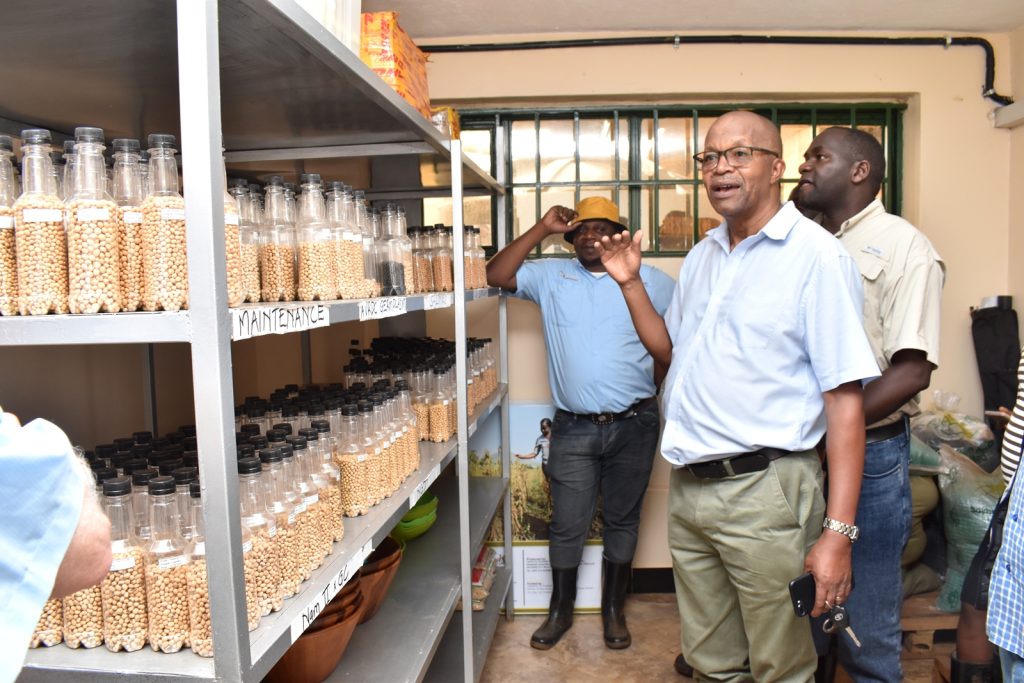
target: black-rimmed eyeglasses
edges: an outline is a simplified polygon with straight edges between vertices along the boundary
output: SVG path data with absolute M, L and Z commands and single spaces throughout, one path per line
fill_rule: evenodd
M 769 149 L 752 146 L 738 146 L 719 152 L 707 151 L 693 155 L 693 159 L 698 163 L 702 171 L 711 171 L 716 169 L 723 155 L 731 167 L 744 167 L 749 165 L 754 157 L 754 152 L 760 152 L 779 157 L 780 153 Z

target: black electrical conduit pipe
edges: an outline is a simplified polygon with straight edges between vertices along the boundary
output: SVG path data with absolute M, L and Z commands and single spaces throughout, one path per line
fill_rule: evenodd
M 981 94 L 999 106 L 1013 104 L 1013 97 L 997 94 L 994 88 L 995 66 L 994 49 L 988 40 L 976 37 L 892 37 L 786 36 L 754 35 L 673 35 L 669 36 L 645 36 L 614 38 L 577 39 L 521 42 L 437 45 L 420 46 L 424 52 L 445 53 L 513 51 L 567 48 L 649 45 L 671 44 L 677 47 L 682 44 L 766 44 L 811 45 L 886 46 L 937 46 L 947 48 L 953 46 L 970 46 L 982 48 L 985 53 L 985 81 Z

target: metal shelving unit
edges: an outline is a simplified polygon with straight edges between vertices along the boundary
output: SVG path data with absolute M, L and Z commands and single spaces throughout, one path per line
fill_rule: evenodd
M 417 497 L 453 461 L 456 476 L 443 478 L 446 520 L 431 532 L 452 544 L 442 563 L 424 559 L 422 580 L 441 586 L 439 607 L 445 622 L 418 635 L 419 669 L 403 678 L 368 669 L 361 680 L 419 680 L 429 665 L 459 596 L 469 605 L 472 558 L 502 498 L 508 527 L 508 401 L 507 322 L 504 297 L 499 302 L 500 388 L 471 415 L 466 414 L 466 304 L 499 294 L 496 289 L 465 290 L 462 258 L 454 259 L 456 290 L 450 294 L 285 305 L 263 304 L 227 309 L 224 258 L 222 148 L 234 173 L 319 171 L 333 177 L 361 177 L 375 156 L 405 155 L 450 171 L 449 177 L 433 173 L 423 187 L 381 190 L 368 195 L 452 196 L 455 252 L 462 251 L 462 199 L 465 194 L 494 194 L 503 205 L 503 186 L 464 156 L 459 141 L 445 138 L 293 0 L 139 0 L 98 0 L 84 4 L 13 0 L 7 4 L 0 42 L 15 58 L 0 61 L 5 96 L 0 104 L 0 130 L 16 134 L 26 127 L 47 127 L 60 139 L 82 123 L 104 127 L 107 137 L 141 137 L 150 131 L 178 134 L 187 202 L 190 309 L 184 312 L 0 318 L 0 345 L 189 343 L 211 583 L 220 588 L 210 595 L 215 658 L 203 659 L 186 650 L 172 655 L 143 650 L 131 654 L 57 647 L 30 652 L 19 681 L 105 681 L 129 675 L 133 681 L 208 680 L 258 682 L 291 644 L 304 609 L 326 590 L 337 589 Z M 445 444 L 421 444 L 421 467 L 388 499 L 362 518 L 346 519 L 346 536 L 298 595 L 251 634 L 246 630 L 234 437 L 231 341 L 290 330 L 251 327 L 240 335 L 238 319 L 318 306 L 315 327 L 454 306 L 459 411 L 457 436 Z M 502 417 L 503 477 L 470 481 L 467 441 L 478 422 L 500 407 Z M 481 667 L 474 659 L 473 619 L 461 620 L 466 652 L 461 679 L 473 682 Z M 374 620 L 384 625 L 391 610 L 383 610 Z M 24 78 L 25 64 L 32 64 L 31 78 Z

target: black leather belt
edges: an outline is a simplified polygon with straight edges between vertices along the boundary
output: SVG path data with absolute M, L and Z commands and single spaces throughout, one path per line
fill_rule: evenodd
M 693 475 L 701 479 L 718 479 L 766 470 L 772 461 L 792 453 L 788 451 L 772 448 L 762 448 L 760 450 L 719 460 L 697 463 L 685 466 Z
M 883 441 L 906 434 L 907 421 L 904 417 L 896 422 L 867 430 L 865 440 L 867 444 Z
M 561 410 L 557 411 L 576 419 L 585 419 L 599 425 L 608 424 L 633 417 L 640 411 L 656 400 L 656 396 L 652 396 L 639 400 L 624 411 L 617 413 L 608 412 L 592 414 L 579 414 Z

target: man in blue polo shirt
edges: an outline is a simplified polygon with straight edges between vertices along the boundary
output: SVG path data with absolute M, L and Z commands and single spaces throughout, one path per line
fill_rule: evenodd
M 497 254 L 487 265 L 487 282 L 540 305 L 548 357 L 548 373 L 553 402 L 557 410 L 552 427 L 548 465 L 553 509 L 549 551 L 553 588 L 548 619 L 531 637 L 531 646 L 544 650 L 553 647 L 572 624 L 577 572 L 584 543 L 601 492 L 604 527 L 602 611 L 605 644 L 614 650 L 628 647 L 632 641 L 624 617 L 624 604 L 637 537 L 641 506 L 652 468 L 660 424 L 655 377 L 662 377 L 638 338 L 618 284 L 607 276 L 595 242 L 628 229 L 619 220 L 618 206 L 606 199 L 594 196 L 580 201 L 575 210 L 554 205 L 538 223 Z M 644 265 L 639 275 L 656 309 L 663 315 L 671 299 L 675 282 L 659 270 Z M 576 259 L 524 260 L 545 238 L 559 233 L 575 247 Z

